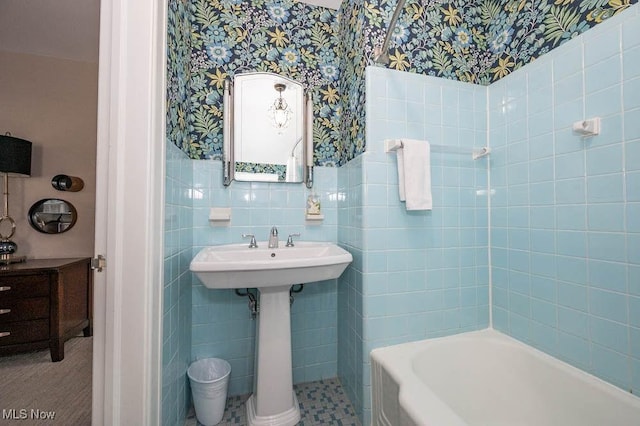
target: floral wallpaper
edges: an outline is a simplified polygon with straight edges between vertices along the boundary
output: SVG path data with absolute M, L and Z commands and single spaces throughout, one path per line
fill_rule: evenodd
M 390 62 L 387 67 L 398 70 L 486 85 L 503 77 L 606 19 L 626 9 L 638 0 L 407 0 L 392 35 L 389 51 Z M 343 121 L 343 138 L 347 141 L 341 164 L 364 152 L 365 142 L 363 138 L 364 114 L 364 67 L 373 63 L 374 47 L 382 44 L 392 15 L 397 4 L 396 0 L 352 0 L 342 4 L 343 22 L 340 33 L 344 48 L 341 89 L 344 104 Z
M 486 85 L 501 78 L 606 19 L 626 9 L 638 0 L 455 0 L 451 1 L 433 0 L 408 0 L 393 32 L 389 51 L 390 59 L 389 68 Z M 366 27 L 364 31 L 365 39 L 372 40 L 365 48 L 368 57 L 373 58 L 372 52 L 375 45 L 382 44 L 387 26 L 396 4 L 385 0 L 373 1 L 365 6 Z
M 190 60 L 191 49 L 190 45 L 191 31 L 189 5 L 189 0 L 170 0 L 168 4 L 167 43 L 167 91 L 166 104 L 167 118 L 166 133 L 168 140 L 187 152 L 189 144 L 189 134 L 188 121 L 189 107 Z
M 235 162 L 235 172 L 249 172 L 253 173 L 278 174 L 278 182 L 286 182 L 286 166 L 281 164 L 258 163 L 244 162 Z
M 171 0 L 169 18 L 174 24 L 169 26 L 168 137 L 193 159 L 217 159 L 221 157 L 222 135 L 222 89 L 224 81 L 241 72 L 266 71 L 278 73 L 299 81 L 312 92 L 314 104 L 314 160 L 316 165 L 341 165 L 365 151 L 364 129 L 365 67 L 373 63 L 373 48 L 381 43 L 398 0 L 344 0 L 340 11 L 309 5 L 293 0 Z M 634 4 L 638 0 L 407 0 L 393 33 L 389 51 L 389 68 L 485 85 L 505 76 L 559 45 Z
M 482 21 L 485 26 L 485 55 L 487 62 L 478 70 L 481 75 L 479 82 L 494 82 L 565 42 L 577 36 L 597 24 L 619 13 L 638 1 L 636 0 L 541 0 L 534 1 L 512 0 L 507 1 L 493 0 L 484 2 L 481 13 Z
M 301 82 L 312 94 L 314 106 L 314 160 L 316 165 L 335 165 L 339 163 L 342 141 L 340 137 L 341 105 L 338 92 L 340 79 L 339 62 L 341 55 L 338 37 L 338 13 L 331 9 L 312 6 L 292 0 L 191 0 L 192 27 L 191 38 L 191 60 L 189 142 L 187 150 L 191 158 L 202 159 L 220 159 L 222 146 L 222 88 L 225 80 L 231 80 L 236 73 L 255 71 L 274 72 Z
M 340 91 L 343 108 L 341 128 L 341 138 L 345 143 L 341 153 L 340 166 L 365 151 L 365 69 L 369 61 L 365 51 L 367 41 L 364 33 L 366 25 L 364 10 L 366 5 L 364 0 L 353 0 L 343 2 L 341 10 L 342 14 L 340 24 L 340 39 L 343 44 L 343 55 L 341 62 L 342 77 L 340 84 Z

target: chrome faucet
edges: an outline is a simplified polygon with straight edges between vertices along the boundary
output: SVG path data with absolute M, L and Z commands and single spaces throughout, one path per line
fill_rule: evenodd
M 251 238 L 248 248 L 258 248 L 258 246 L 254 235 L 252 234 L 244 234 L 243 232 L 242 237 L 243 238 Z
M 278 248 L 278 231 L 277 229 L 274 225 L 271 229 L 269 236 L 268 248 Z

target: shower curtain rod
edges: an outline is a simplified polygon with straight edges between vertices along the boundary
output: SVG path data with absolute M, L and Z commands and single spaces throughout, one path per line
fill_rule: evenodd
M 404 7 L 406 0 L 398 0 L 397 4 L 392 17 L 382 46 L 376 46 L 374 49 L 374 62 L 380 64 L 389 64 L 389 60 L 388 49 L 391 37 L 397 21 L 401 12 Z
M 490 154 L 491 150 L 489 147 L 484 147 L 473 149 L 471 149 L 453 146 L 430 144 L 431 151 L 435 152 L 444 153 L 462 154 L 467 155 L 471 154 L 473 160 L 475 160 L 486 156 Z M 401 140 L 384 140 L 385 148 L 385 152 L 389 153 L 397 150 L 403 148 L 403 144 Z

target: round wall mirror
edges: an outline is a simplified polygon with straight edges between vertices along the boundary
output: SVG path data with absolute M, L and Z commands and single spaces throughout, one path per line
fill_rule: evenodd
M 28 216 L 29 222 L 33 228 L 40 232 L 50 234 L 56 234 L 65 232 L 72 228 L 76 222 L 77 218 L 77 212 L 74 206 L 70 203 L 64 200 L 58 199 L 42 199 L 31 206 Z

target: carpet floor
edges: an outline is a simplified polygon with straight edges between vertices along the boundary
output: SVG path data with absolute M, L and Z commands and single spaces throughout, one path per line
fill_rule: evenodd
M 46 350 L 16 355 L 0 357 L 0 425 L 56 425 L 83 426 L 91 424 L 92 337 L 75 337 L 65 343 L 65 356 L 63 360 L 55 363 L 51 362 L 50 353 Z

